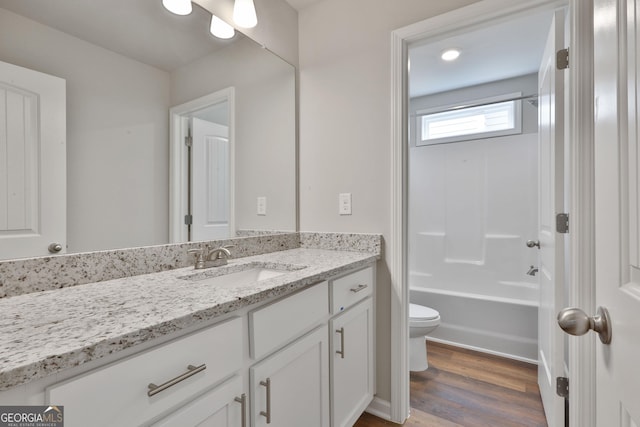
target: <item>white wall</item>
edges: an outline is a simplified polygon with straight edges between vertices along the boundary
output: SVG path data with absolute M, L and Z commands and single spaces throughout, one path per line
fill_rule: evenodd
M 245 37 L 232 45 L 232 49 L 223 49 L 172 72 L 171 77 L 172 104 L 177 105 L 231 86 L 235 86 L 236 148 L 236 228 L 256 230 L 294 230 L 296 221 L 295 105 L 295 71 L 293 67 Z M 267 216 L 256 215 L 257 197 L 267 197 Z
M 390 91 L 391 73 L 391 30 L 473 3 L 473 0 L 428 1 L 420 0 L 324 0 L 299 12 L 300 76 L 300 229 L 304 231 L 382 232 L 388 242 L 390 237 L 391 103 Z M 390 298 L 398 298 L 391 291 L 387 258 L 378 264 L 377 321 L 377 394 L 383 400 L 390 401 Z M 353 214 L 349 216 L 338 216 L 338 193 L 352 192 Z
M 7 11 L 0 8 L 0 60 L 67 79 L 67 178 L 68 248 L 70 252 L 166 243 L 168 239 L 168 137 L 167 114 L 169 106 L 169 74 L 86 42 Z

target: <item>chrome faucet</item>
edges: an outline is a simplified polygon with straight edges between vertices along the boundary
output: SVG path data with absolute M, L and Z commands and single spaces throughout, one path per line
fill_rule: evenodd
M 231 259 L 231 254 L 228 248 L 232 247 L 234 245 L 229 245 L 211 249 L 207 246 L 204 248 L 199 248 L 189 249 L 188 253 L 195 253 L 195 269 L 202 269 L 226 265 L 230 257 Z
M 531 276 L 535 276 L 536 274 L 539 270 L 538 268 L 531 265 L 530 268 L 526 274 Z

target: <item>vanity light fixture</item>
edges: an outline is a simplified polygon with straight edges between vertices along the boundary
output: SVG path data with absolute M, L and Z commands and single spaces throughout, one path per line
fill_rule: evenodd
M 445 61 L 453 61 L 457 59 L 460 56 L 461 52 L 459 49 L 451 48 L 452 49 L 447 49 L 443 51 L 441 55 L 441 59 Z
M 210 32 L 212 35 L 221 39 L 229 39 L 235 36 L 235 29 L 230 25 L 212 13 L 210 25 Z M 171 12 L 178 15 L 189 15 L 192 11 L 192 4 L 191 0 L 162 0 L 162 3 L 165 8 Z M 239 8 L 238 16 L 240 16 L 246 24 L 253 22 L 254 27 L 257 23 L 257 19 L 253 5 L 253 0 L 248 0 L 249 5 L 245 5 Z M 236 14 L 236 10 L 238 6 L 239 0 L 236 0 L 234 7 L 234 18 L 237 22 Z M 247 14 L 248 6 L 249 6 L 253 12 L 253 17 L 251 22 L 251 13 Z
M 166 9 L 175 14 L 184 16 L 185 15 L 189 15 L 192 11 L 192 5 L 191 0 L 162 0 L 162 4 Z
M 232 38 L 235 34 L 235 29 L 230 25 L 215 15 L 212 15 L 211 19 L 210 30 L 211 34 L 221 39 L 228 39 Z
M 239 27 L 246 28 L 254 28 L 257 24 L 257 17 L 255 8 L 253 0 L 235 0 L 233 12 L 233 17 L 234 21 Z

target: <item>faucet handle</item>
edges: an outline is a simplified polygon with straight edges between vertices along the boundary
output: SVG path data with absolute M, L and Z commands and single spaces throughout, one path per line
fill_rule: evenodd
M 204 251 L 203 248 L 191 248 L 193 249 L 188 249 L 187 253 L 192 254 L 190 253 L 196 254 L 196 258 L 202 257 L 204 255 Z
M 204 250 L 203 248 L 193 248 L 186 251 L 190 254 L 195 254 L 195 267 L 196 269 L 205 267 L 204 266 L 204 259 L 205 255 Z

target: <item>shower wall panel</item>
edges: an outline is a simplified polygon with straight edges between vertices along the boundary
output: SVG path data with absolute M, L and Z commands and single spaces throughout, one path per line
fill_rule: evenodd
M 443 291 L 459 292 L 491 297 L 537 301 L 537 279 L 525 274 L 530 266 L 537 264 L 537 252 L 525 247 L 526 240 L 534 238 L 537 234 L 537 134 L 518 135 L 432 146 L 412 148 L 410 158 L 409 193 L 409 273 L 415 279 L 410 286 Z

